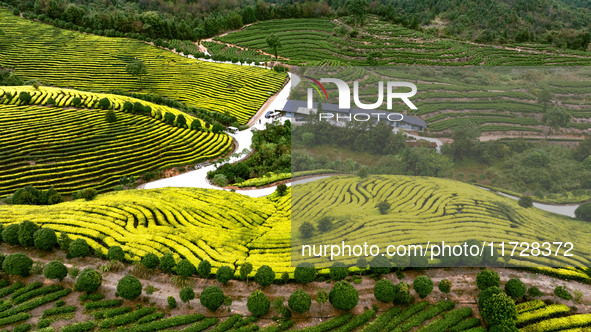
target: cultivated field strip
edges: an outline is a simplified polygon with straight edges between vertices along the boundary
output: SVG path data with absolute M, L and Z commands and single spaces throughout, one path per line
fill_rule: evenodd
M 139 78 L 126 73 L 126 64 L 135 59 L 140 59 L 146 64 L 148 73 L 142 77 L 142 92 L 153 94 L 181 101 L 188 105 L 226 113 L 234 116 L 242 123 L 246 123 L 272 94 L 280 89 L 286 78 L 286 74 L 255 67 L 210 63 L 187 58 L 133 39 L 104 37 L 60 29 L 48 25 L 19 18 L 4 10 L 0 10 L 0 27 L 6 32 L 0 48 L 0 67 L 13 69 L 15 74 L 36 80 L 49 85 L 107 92 L 115 90 L 136 91 L 140 89 Z
M 591 325 L 591 314 L 577 314 L 570 309 L 566 304 L 547 304 L 540 300 L 531 300 L 517 305 L 517 326 L 520 332 L 572 331 L 587 331 Z

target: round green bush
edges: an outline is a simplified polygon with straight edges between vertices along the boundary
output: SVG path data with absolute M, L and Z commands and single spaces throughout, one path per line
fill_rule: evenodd
M 190 287 L 185 287 L 180 291 L 179 295 L 182 302 L 187 303 L 195 298 L 195 295 L 194 290 Z
M 191 275 L 195 274 L 196 270 L 193 264 L 191 263 L 186 259 L 181 259 L 183 260 L 179 261 L 176 267 L 176 274 L 181 276 L 188 277 L 193 276 Z
M 107 256 L 109 260 L 120 261 L 124 261 L 125 257 L 125 253 L 121 247 L 119 246 L 111 246 L 108 251 Z
M 505 291 L 508 295 L 514 299 L 520 298 L 524 296 L 525 295 L 527 291 L 527 287 L 526 286 L 521 280 L 517 278 L 513 278 L 508 281 L 505 285 Z
M 58 261 L 52 261 L 45 266 L 43 272 L 45 277 L 49 279 L 56 279 L 60 281 L 61 281 L 67 276 L 68 272 L 68 271 L 66 267 L 62 262 Z
M 302 290 L 297 290 L 292 293 L 288 300 L 288 307 L 293 311 L 300 314 L 306 312 L 310 309 L 311 303 L 311 299 L 310 295 L 306 292 Z
M 385 256 L 374 256 L 369 263 L 371 273 L 379 275 L 388 273 L 391 271 L 392 265 L 392 264 L 389 259 Z
M 329 293 L 329 301 L 333 306 L 335 308 L 339 310 L 348 311 L 352 309 L 357 305 L 359 298 L 358 292 L 352 285 L 347 282 L 343 281 L 338 281 L 333 287 Z
M 570 293 L 566 287 L 562 286 L 557 286 L 554 291 L 554 294 L 558 297 L 567 301 L 572 299 L 573 297 Z
M 585 221 L 591 221 L 591 202 L 585 202 L 587 203 L 582 203 L 575 211 L 575 217 L 579 219 L 581 219 Z
M 160 260 L 156 254 L 152 253 L 147 253 L 142 259 L 141 264 L 147 268 L 149 269 L 153 269 L 157 268 L 160 263 Z
M 33 260 L 23 253 L 14 253 L 6 256 L 2 264 L 2 268 L 7 274 L 12 275 L 16 275 L 25 277 L 28 276 L 33 265 Z
M 518 203 L 521 207 L 528 208 L 533 206 L 533 199 L 531 196 L 525 195 L 521 197 L 520 198 L 518 202 Z
M 20 245 L 28 247 L 34 246 L 34 233 L 41 227 L 30 221 L 25 220 L 19 225 L 18 234 L 18 238 Z
M 500 288 L 496 286 L 492 286 L 480 292 L 478 296 L 478 307 L 482 309 L 484 305 L 492 296 L 496 294 L 503 293 L 503 292 Z
M 167 273 L 171 273 L 174 269 L 176 267 L 176 263 L 172 254 L 170 253 L 165 253 L 160 259 L 160 269 L 165 272 Z
M 404 305 L 410 303 L 412 299 L 411 295 L 410 294 L 410 287 L 407 283 L 403 282 L 399 282 L 395 287 L 394 305 L 395 304 L 400 305 Z
M 260 285 L 264 287 L 268 286 L 272 284 L 275 278 L 275 273 L 272 269 L 272 268 L 266 265 L 262 265 L 264 266 L 259 267 L 254 277 L 255 281 Z
M 500 286 L 500 278 L 497 272 L 492 270 L 484 270 L 480 272 L 479 272 L 476 279 L 478 289 L 483 290 L 487 289 L 487 288 L 495 286 L 498 287 Z
M 211 266 L 210 262 L 206 260 L 202 260 L 198 265 L 197 269 L 197 273 L 203 278 L 209 278 L 209 277 L 211 273 Z
M 225 284 L 232 279 L 234 275 L 234 271 L 231 267 L 227 266 L 223 266 L 217 269 L 216 276 L 217 281 L 223 284 Z
M 117 289 L 116 291 L 117 295 L 125 299 L 129 300 L 133 300 L 140 296 L 142 291 L 142 285 L 140 281 L 136 277 L 131 275 L 128 275 L 119 280 L 117 285 Z
M 423 275 L 415 278 L 413 282 L 413 288 L 421 298 L 425 298 L 427 296 L 432 292 L 433 288 L 433 281 L 428 277 Z
M 11 224 L 7 226 L 2 230 L 2 241 L 10 245 L 17 245 L 19 244 L 18 233 L 19 228 L 19 224 Z
M 167 300 L 168 306 L 170 309 L 174 309 L 177 308 L 177 303 L 174 297 L 172 296 L 168 296 Z
M 340 262 L 336 262 L 329 268 L 329 273 L 331 280 L 335 281 L 339 281 L 343 280 L 347 277 L 348 273 L 348 268 L 344 263 Z
M 67 254 L 68 258 L 85 257 L 87 257 L 90 253 L 90 247 L 86 241 L 87 240 L 83 239 L 79 238 L 79 239 L 74 240 L 70 243 L 68 255 Z
M 76 290 L 81 292 L 83 291 L 89 293 L 96 291 L 100 287 L 102 283 L 102 278 L 101 274 L 97 271 L 91 268 L 85 268 L 80 274 L 76 280 L 75 287 Z
M 439 290 L 444 293 L 449 293 L 451 290 L 452 283 L 448 279 L 444 279 L 440 281 L 438 285 Z
M 223 304 L 224 300 L 224 294 L 222 290 L 218 287 L 213 286 L 211 287 L 206 287 L 202 292 L 200 296 L 200 303 L 210 311 L 215 311 Z
M 258 317 L 265 315 L 269 311 L 270 305 L 270 301 L 266 295 L 259 290 L 255 290 L 249 297 L 247 301 L 247 308 L 253 316 Z
M 41 228 L 34 233 L 34 247 L 41 250 L 50 251 L 57 245 L 57 236 L 54 230 L 50 228 Z
M 306 284 L 311 282 L 315 280 L 316 276 L 316 269 L 313 264 L 305 263 L 296 267 L 294 271 L 294 279 L 297 283 Z
M 515 326 L 515 322 L 517 318 L 517 313 L 514 301 L 505 293 L 498 293 L 490 296 L 490 298 L 483 304 L 481 312 L 482 316 L 487 319 L 490 326 L 500 325 L 503 326 Z
M 374 290 L 374 295 L 376 299 L 382 302 L 391 302 L 394 300 L 395 292 L 395 286 L 390 280 L 382 279 L 375 283 Z

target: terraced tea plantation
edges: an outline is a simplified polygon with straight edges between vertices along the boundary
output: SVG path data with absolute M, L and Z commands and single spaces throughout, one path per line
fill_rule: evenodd
M 172 126 L 161 121 L 166 112 L 178 116 L 181 112 L 171 108 L 127 97 L 104 94 L 95 94 L 66 89 L 22 87 L 0 87 L 0 139 L 3 148 L 0 152 L 0 195 L 10 194 L 29 184 L 41 190 L 52 187 L 62 194 L 70 194 L 80 189 L 91 188 L 106 190 L 118 185 L 121 177 L 138 176 L 150 171 L 196 163 L 221 156 L 231 151 L 232 139 L 224 134 L 215 134 L 207 130 L 193 130 Z M 125 101 L 151 107 L 152 116 L 125 113 L 121 109 Z M 116 112 L 117 122 L 107 122 L 106 111 L 96 108 L 99 99 L 107 98 Z M 22 92 L 30 92 L 32 105 L 24 105 L 18 96 Z M 80 108 L 71 108 L 74 98 L 80 98 Z M 43 106 L 50 98 L 54 99 L 55 106 Z M 187 115 L 185 120 L 189 123 L 195 119 Z
M 430 243 L 463 244 L 466 240 L 494 241 L 496 247 L 502 242 L 541 242 L 568 241 L 576 244 L 570 252 L 573 256 L 564 256 L 566 248 L 562 248 L 557 256 L 553 250 L 551 254 L 525 250 L 528 255 L 513 254 L 505 247 L 505 257 L 498 258 L 500 262 L 522 266 L 588 266 L 590 244 L 587 236 L 591 231 L 591 224 L 556 215 L 537 209 L 520 207 L 515 201 L 472 185 L 435 177 L 385 176 L 370 176 L 365 180 L 352 176 L 336 176 L 292 187 L 292 233 L 296 242 L 293 248 L 292 257 L 295 266 L 305 260 L 313 262 L 318 266 L 330 266 L 329 257 L 312 258 L 301 256 L 301 245 L 338 244 L 345 243 L 351 245 L 366 243 L 379 246 L 385 256 L 388 245 L 401 246 L 420 244 L 424 246 L 426 256 L 430 257 L 430 248 L 425 248 Z M 332 220 L 331 229 L 322 232 L 316 231 L 308 239 L 298 230 L 305 221 L 316 225 L 324 216 Z M 338 258 L 346 263 L 355 264 L 357 257 L 347 256 Z M 384 201 L 391 204 L 390 208 L 380 212 L 377 205 Z M 431 264 L 438 263 L 436 258 Z
M 564 304 L 552 304 L 548 305 L 540 300 L 534 300 L 532 301 L 524 302 L 517 305 L 517 326 L 520 332 L 529 332 L 562 331 L 587 331 L 591 325 L 591 314 L 585 313 L 573 313 L 570 308 Z
M 272 53 L 266 42 L 266 36 L 275 32 L 283 45 L 278 54 L 289 59 L 288 63 L 314 65 L 328 64 L 333 65 L 368 65 L 367 56 L 373 53 L 377 53 L 375 65 L 450 65 L 454 66 L 477 65 L 591 65 L 591 54 L 582 52 L 561 52 L 543 45 L 513 45 L 502 47 L 475 44 L 436 37 L 372 18 L 365 26 L 358 28 L 356 34 L 351 27 L 331 19 L 291 19 L 273 20 L 256 23 L 242 30 L 217 38 L 221 42 L 232 44 L 247 48 L 251 51 L 261 50 Z M 211 52 L 219 54 L 235 53 L 237 49 L 213 47 Z
M 37 80 L 47 85 L 109 92 L 113 90 L 136 91 L 143 87 L 142 92 L 157 95 L 184 102 L 188 105 L 226 113 L 235 116 L 241 123 L 245 123 L 254 115 L 267 99 L 279 90 L 285 81 L 286 74 L 255 67 L 213 63 L 187 58 L 136 40 L 121 38 L 112 38 L 86 34 L 61 29 L 17 17 L 2 9 L 0 13 L 0 27 L 6 32 L 0 43 L 0 67 L 12 69 L 16 75 Z M 147 74 L 142 77 L 142 87 L 138 78 L 126 72 L 126 65 L 135 59 L 140 59 L 147 65 Z

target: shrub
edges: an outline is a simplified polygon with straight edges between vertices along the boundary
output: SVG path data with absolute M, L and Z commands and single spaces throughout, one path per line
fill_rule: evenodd
M 521 197 L 520 198 L 518 202 L 518 203 L 521 207 L 528 208 L 533 206 L 533 199 L 531 196 L 525 195 Z
M 55 106 L 56 103 L 54 98 L 52 97 L 51 97 L 47 100 L 46 105 Z
M 259 317 L 265 315 L 268 311 L 270 307 L 270 301 L 266 295 L 259 290 L 255 290 L 249 297 L 247 301 L 247 307 L 249 311 L 254 316 Z
M 440 281 L 438 285 L 439 290 L 444 293 L 449 293 L 451 289 L 452 284 L 450 283 L 452 282 L 447 279 L 444 279 Z
M 19 98 L 24 104 L 28 104 L 30 103 L 32 98 L 30 94 L 30 93 L 23 91 L 19 93 Z
M 85 268 L 80 274 L 76 280 L 75 287 L 76 290 L 81 292 L 83 291 L 89 293 L 96 291 L 100 287 L 102 283 L 102 278 L 101 274 L 97 271 L 91 268 Z
M 30 324 L 20 324 L 18 325 L 17 325 L 13 328 L 13 332 L 26 332 L 32 329 L 33 326 Z
M 505 285 L 505 291 L 508 295 L 514 299 L 520 298 L 522 297 L 526 294 L 527 288 L 525 284 L 519 279 L 517 278 L 513 278 L 508 281 Z
M 395 287 L 394 305 L 395 304 L 402 305 L 407 304 L 411 302 L 410 287 L 407 283 L 403 282 L 399 282 Z
M 55 190 L 56 189 L 51 188 L 47 190 L 48 191 L 44 194 L 46 195 L 47 203 L 49 205 L 57 204 L 63 202 L 63 199 L 60 193 Z
M 313 234 L 314 230 L 314 226 L 309 222 L 305 222 L 300 225 L 299 230 L 300 233 L 303 238 L 310 238 Z
M 484 270 L 480 272 L 479 272 L 476 279 L 478 289 L 483 290 L 493 286 L 499 287 L 500 285 L 500 278 L 497 272 L 492 270 Z
M 330 278 L 334 281 L 338 281 L 343 280 L 347 277 L 348 273 L 348 268 L 344 263 L 340 262 L 336 262 L 330 267 L 329 272 Z
M 194 265 L 187 260 L 188 259 L 184 259 L 180 261 L 179 262 L 176 267 L 176 274 L 181 276 L 188 277 L 189 277 L 196 273 Z
M 117 117 L 116 113 L 112 110 L 106 111 L 105 118 L 108 123 L 112 123 L 117 121 Z
M 88 189 L 84 189 L 77 191 L 75 195 L 73 196 L 77 199 L 86 199 L 84 200 L 90 201 L 94 199 L 97 196 L 98 192 L 93 188 L 86 188 Z
M 543 296 L 543 293 L 535 286 L 533 286 L 528 289 L 528 295 L 532 297 L 539 297 Z
M 562 286 L 557 286 L 554 290 L 554 294 L 558 297 L 565 300 L 571 300 L 573 297 L 570 293 L 566 287 Z
M 166 112 L 163 118 L 164 122 L 169 125 L 173 125 L 175 118 L 174 114 L 170 113 L 171 112 Z
M 58 261 L 52 261 L 45 266 L 43 272 L 45 277 L 49 279 L 56 279 L 60 281 L 61 281 L 67 276 L 68 272 L 67 268 L 65 266 L 62 262 Z
M 16 275 L 25 277 L 28 276 L 33 265 L 33 260 L 23 253 L 14 253 L 6 256 L 2 264 L 3 271 L 10 275 Z
M 82 100 L 78 97 L 74 97 L 76 98 L 73 98 L 71 103 L 73 107 L 79 108 L 81 106 L 82 102 Z
M 117 295 L 125 299 L 129 300 L 133 300 L 141 295 L 142 289 L 142 285 L 140 281 L 136 277 L 131 275 L 128 275 L 120 279 L 117 285 Z
M 427 296 L 432 292 L 433 288 L 433 282 L 429 277 L 422 275 L 424 276 L 419 276 L 414 279 L 413 284 L 413 288 L 421 298 L 425 298 Z
M 127 101 L 125 101 L 123 105 L 122 111 L 123 110 L 125 112 L 132 112 L 133 110 L 133 106 L 134 106 L 131 102 Z
M 294 273 L 294 278 L 297 283 L 306 284 L 315 280 L 316 276 L 316 269 L 313 264 L 305 263 L 296 267 Z
M 206 287 L 202 292 L 200 296 L 200 303 L 205 307 L 211 311 L 215 311 L 223 304 L 224 300 L 224 294 L 222 290 L 218 287 L 212 286 L 214 287 Z
M 253 268 L 252 264 L 248 262 L 245 262 L 245 263 L 241 265 L 239 271 L 241 279 L 246 280 L 248 283 L 248 275 L 252 272 Z
M 176 118 L 176 126 L 181 128 L 185 128 L 187 124 L 187 123 L 186 119 L 183 114 L 178 114 Z
M 223 266 L 217 269 L 216 276 L 217 281 L 223 284 L 225 284 L 230 280 L 231 280 L 234 275 L 234 271 L 231 267 L 227 266 Z
M 177 303 L 174 297 L 172 296 L 168 296 L 167 300 L 168 306 L 171 309 L 175 309 L 177 307 Z
M 17 245 L 19 244 L 18 235 L 19 228 L 19 224 L 11 224 L 7 226 L 2 230 L 2 241 L 10 245 Z
M 160 262 L 160 267 L 162 271 L 169 273 L 171 273 L 176 266 L 176 263 L 172 254 L 170 253 L 166 253 L 161 257 Z
M 285 184 L 279 184 L 276 189 L 277 194 L 280 196 L 284 196 L 286 194 L 287 190 L 287 185 Z
M 195 298 L 195 294 L 193 289 L 190 287 L 185 287 L 180 291 L 179 296 L 182 302 L 187 303 Z
M 94 321 L 84 321 L 86 322 L 82 322 L 64 326 L 61 328 L 61 332 L 81 332 L 88 331 L 94 329 L 97 325 L 98 324 Z
M 19 226 L 18 233 L 18 237 L 19 243 L 23 246 L 30 247 L 34 246 L 34 233 L 41 227 L 30 221 L 25 220 Z
M 388 202 L 384 200 L 384 201 L 379 202 L 376 206 L 377 207 L 380 214 L 384 215 L 388 213 L 391 207 L 391 203 Z
M 483 306 L 494 294 L 504 293 L 503 292 L 500 288 L 496 286 L 492 286 L 480 292 L 478 296 L 478 305 L 481 310 Z
M 125 257 L 125 254 L 123 250 L 120 246 L 111 246 L 108 250 L 107 256 L 109 260 L 120 261 L 124 261 Z
M 111 103 L 107 97 L 100 99 L 98 103 L 98 108 L 105 110 L 111 107 Z
M 202 128 L 202 124 L 200 120 L 198 119 L 194 119 L 191 123 L 191 129 L 194 130 L 200 130 Z
M 90 247 L 88 244 L 85 239 L 80 238 L 75 240 L 70 243 L 69 250 L 67 256 L 68 258 L 85 257 L 89 255 L 90 253 Z
M 262 265 L 264 266 L 259 267 L 254 277 L 255 281 L 260 285 L 264 287 L 268 286 L 272 284 L 275 278 L 275 273 L 272 269 L 272 268 L 266 265 Z
M 41 228 L 34 233 L 34 246 L 38 249 L 47 251 L 51 251 L 57 244 L 57 236 L 54 230 L 50 228 Z
M 354 308 L 358 304 L 359 296 L 357 290 L 350 284 L 344 281 L 338 281 L 333 287 L 329 293 L 329 301 L 335 309 L 341 310 L 348 311 Z
M 292 293 L 288 300 L 288 307 L 295 312 L 300 314 L 306 312 L 310 309 L 311 303 L 311 299 L 310 295 L 306 292 L 302 290 L 297 290 Z
M 576 218 L 581 219 L 587 221 L 591 221 L 591 202 L 585 202 L 587 203 L 583 203 L 575 210 L 575 214 Z
M 156 254 L 152 253 L 147 253 L 142 259 L 141 264 L 145 266 L 145 267 L 149 269 L 153 269 L 157 268 L 160 263 L 160 260 Z
M 375 283 L 374 290 L 374 295 L 377 300 L 384 302 L 391 302 L 394 300 L 395 292 L 395 286 L 390 280 L 382 279 Z
M 517 317 L 517 313 L 514 301 L 504 293 L 493 294 L 483 305 L 481 313 L 487 319 L 490 326 L 496 326 L 496 325 L 509 327 L 514 329 Z
M 198 265 L 197 269 L 197 273 L 203 278 L 207 278 L 206 279 L 210 276 L 211 272 L 211 266 L 210 262 L 206 260 L 202 260 Z

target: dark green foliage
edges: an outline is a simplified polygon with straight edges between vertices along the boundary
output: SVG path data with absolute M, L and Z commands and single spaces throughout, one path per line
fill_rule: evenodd
M 497 286 L 492 286 L 480 292 L 478 296 L 478 305 L 481 310 L 483 306 L 493 295 L 499 294 L 504 292 Z
M 149 269 L 153 269 L 157 268 L 160 263 L 160 260 L 156 254 L 152 253 L 147 253 L 142 259 L 141 263 L 147 268 Z
M 224 300 L 224 294 L 222 290 L 218 287 L 212 286 L 214 287 L 206 287 L 202 292 L 200 296 L 200 303 L 205 307 L 211 311 L 215 311 L 223 304 Z
M 54 230 L 49 228 L 41 228 L 34 233 L 34 244 L 35 248 L 47 251 L 51 251 L 57 244 L 57 238 L 56 234 Z
M 77 108 L 81 108 L 80 107 L 82 104 L 82 100 L 78 97 L 74 97 L 71 102 L 72 106 L 73 106 Z
M 297 283 L 306 284 L 315 280 L 316 276 L 316 268 L 311 264 L 307 263 L 303 263 L 295 268 L 294 274 L 294 278 Z
M 176 263 L 172 254 L 170 253 L 165 253 L 160 259 L 160 269 L 165 272 L 167 273 L 171 273 L 176 266 Z
M 264 266 L 259 267 L 254 277 L 255 281 L 260 285 L 264 287 L 268 286 L 272 284 L 275 278 L 275 273 L 272 269 L 272 268 L 266 265 L 262 265 Z
M 10 245 L 18 245 L 19 243 L 18 234 L 19 228 L 19 224 L 11 224 L 7 226 L 2 230 L 2 241 Z
M 98 108 L 105 110 L 111 107 L 111 103 L 108 98 L 103 98 L 99 100 L 98 104 Z
M 521 207 L 528 208 L 533 206 L 533 199 L 531 196 L 525 195 L 521 197 L 520 198 L 518 202 L 518 203 Z
M 193 289 L 190 287 L 185 287 L 180 291 L 179 296 L 182 302 L 187 303 L 195 298 L 195 294 Z
M 333 306 L 335 308 L 339 310 L 348 311 L 354 308 L 358 304 L 359 296 L 357 290 L 350 284 L 344 281 L 339 281 L 334 285 L 329 294 L 329 301 Z
M 32 329 L 33 326 L 30 324 L 19 324 L 21 325 L 17 325 L 13 328 L 13 332 L 26 332 Z
M 395 294 L 395 286 L 390 280 L 384 279 L 380 279 L 382 280 L 377 281 L 374 287 L 374 295 L 377 300 L 384 302 L 393 302 Z
M 191 129 L 194 130 L 200 130 L 202 128 L 202 124 L 200 120 L 198 119 L 194 119 L 191 123 Z
M 479 272 L 476 279 L 478 289 L 483 290 L 484 290 L 490 287 L 495 286 L 497 287 L 500 286 L 500 278 L 497 272 L 492 270 L 485 270 L 480 272 Z
M 277 186 L 276 191 L 279 196 L 284 196 L 286 194 L 287 190 L 287 185 L 282 183 Z
M 241 265 L 239 270 L 240 276 L 243 280 L 248 280 L 248 275 L 252 272 L 253 268 L 252 264 L 248 262 L 246 262 Z
M 123 111 L 126 112 L 132 112 L 134 107 L 133 103 L 129 102 L 130 101 L 125 101 L 123 105 Z
M 30 93 L 23 91 L 19 93 L 19 99 L 25 104 L 29 104 L 32 98 L 30 94 Z
M 410 303 L 412 298 L 410 294 L 410 287 L 407 283 L 403 282 L 399 282 L 395 287 L 394 305 L 395 304 L 397 304 L 402 305 Z
M 448 279 L 444 279 L 440 281 L 438 285 L 439 290 L 444 293 L 449 293 L 451 289 L 452 283 Z
M 72 241 L 68 235 L 65 233 L 63 232 L 59 234 L 58 240 L 58 244 L 61 250 L 64 251 L 68 251 L 71 243 Z
M 49 319 L 42 319 L 38 321 L 37 328 L 40 329 L 50 326 L 51 322 L 51 320 Z
M 50 317 L 51 316 L 74 312 L 77 310 L 77 306 L 73 305 L 68 305 L 70 306 L 61 306 L 48 309 L 44 310 L 42 316 L 42 318 Z
M 216 275 L 216 277 L 217 281 L 223 284 L 225 284 L 232 279 L 234 275 L 234 271 L 231 267 L 227 266 L 222 266 L 217 270 Z
M 505 285 L 505 291 L 511 298 L 516 299 L 523 297 L 526 293 L 527 289 L 526 285 L 519 279 L 517 278 L 513 278 L 508 281 Z
M 575 214 L 576 218 L 581 219 L 587 221 L 591 221 L 591 203 L 589 202 L 584 202 L 586 203 L 582 203 L 575 211 Z
M 562 286 L 557 286 L 554 290 L 554 294 L 558 297 L 567 301 L 572 299 L 573 297 L 566 287 Z
M 414 279 L 413 284 L 413 288 L 421 298 L 425 298 L 427 296 L 432 292 L 433 288 L 433 282 L 429 277 L 422 275 L 424 276 L 419 276 Z
M 23 221 L 19 226 L 18 233 L 18 237 L 19 243 L 23 246 L 30 247 L 34 246 L 34 233 L 41 227 L 30 221 Z
M 335 262 L 330 268 L 329 272 L 330 276 L 330 278 L 334 281 L 340 281 L 346 278 L 348 274 L 348 268 L 344 263 L 340 262 Z
M 302 313 L 306 312 L 310 309 L 311 303 L 311 299 L 310 295 L 306 292 L 302 290 L 297 290 L 291 294 L 288 300 L 288 305 L 290 309 L 297 313 Z
M 515 327 L 515 322 L 517 318 L 515 303 L 509 296 L 504 293 L 497 293 L 499 294 L 494 294 L 483 303 L 481 313 L 484 318 L 486 318 L 490 326 L 496 326 L 494 325 L 505 326 L 511 328 Z
M 391 203 L 388 202 L 384 200 L 376 204 L 376 206 L 381 215 L 382 213 L 383 215 L 388 213 L 391 207 Z
M 185 325 L 190 324 L 201 320 L 205 317 L 201 314 L 189 314 L 191 315 L 179 316 L 174 316 L 170 318 L 163 319 L 151 322 L 147 324 L 139 325 L 134 326 L 129 329 L 129 332 L 150 332 L 168 329 L 173 327 Z
M 309 238 L 313 235 L 314 231 L 314 226 L 309 222 L 304 222 L 300 225 L 299 230 L 299 231 L 302 237 L 305 238 Z
M 270 307 L 270 301 L 266 295 L 262 292 L 256 289 L 249 297 L 247 301 L 247 307 L 249 311 L 254 316 L 259 317 L 265 315 L 268 311 Z
M 176 267 L 176 274 L 181 275 L 179 276 L 189 277 L 196 273 L 195 266 L 186 259 L 182 259 L 184 260 L 179 261 Z
M 83 257 L 87 257 L 90 253 L 90 247 L 86 241 L 85 239 L 80 238 L 75 240 L 70 243 L 69 250 L 67 256 L 69 258 Z
M 391 269 L 392 265 L 392 264 L 389 259 L 385 256 L 378 255 L 378 256 L 373 257 L 369 263 L 370 270 L 372 274 L 378 275 L 389 273 Z
M 94 321 L 87 321 L 85 322 L 76 323 L 69 325 L 63 326 L 60 331 L 63 332 L 82 332 L 92 330 L 96 327 L 97 323 Z
M 86 188 L 88 189 L 83 189 L 76 192 L 74 196 L 75 199 L 84 199 L 88 201 L 90 201 L 94 199 L 98 194 L 97 190 L 93 188 Z
M 543 293 L 535 286 L 533 286 L 528 289 L 528 295 L 532 297 L 539 297 L 543 296 Z
M 52 261 L 45 266 L 43 272 L 45 277 L 49 279 L 56 279 L 60 281 L 62 281 L 67 275 L 68 271 L 64 264 L 62 262 L 58 261 Z
M 110 110 L 106 112 L 105 117 L 106 121 L 110 123 L 116 122 L 117 120 L 117 116 L 115 112 L 112 110 Z
M 133 300 L 141 295 L 142 289 L 142 285 L 140 281 L 136 277 L 131 275 L 128 275 L 119 280 L 117 287 L 117 295 L 125 299 L 129 300 Z
M 185 116 L 182 114 L 178 114 L 176 118 L 176 126 L 178 127 L 185 128 L 187 126 L 187 122 Z
M 177 303 L 175 298 L 172 296 L 168 296 L 167 300 L 168 306 L 171 309 L 175 309 L 177 307 Z
M 6 256 L 2 264 L 2 270 L 10 275 L 16 275 L 25 277 L 28 276 L 33 265 L 33 260 L 23 253 L 14 253 Z
M 170 113 L 171 112 L 166 112 L 163 118 L 163 119 L 166 124 L 173 125 L 175 118 L 174 114 Z
M 102 278 L 101 274 L 97 271 L 91 268 L 85 268 L 80 274 L 76 280 L 75 287 L 77 291 L 90 293 L 95 291 L 101 286 L 102 282 Z
M 111 246 L 108 250 L 107 256 L 109 260 L 120 261 L 124 261 L 125 259 L 125 253 L 121 247 L 119 246 Z
M 209 278 L 209 277 L 211 273 L 211 266 L 210 262 L 206 260 L 202 260 L 198 265 L 197 269 L 197 273 L 203 278 Z

